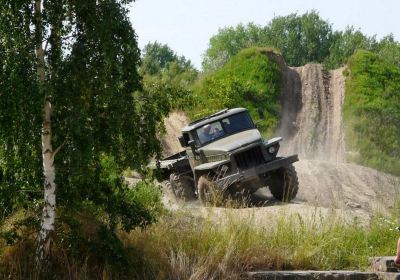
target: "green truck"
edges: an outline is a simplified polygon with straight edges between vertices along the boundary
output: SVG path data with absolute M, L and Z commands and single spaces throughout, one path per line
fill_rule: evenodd
M 182 135 L 178 139 L 184 150 L 157 162 L 157 166 L 163 179 L 169 179 L 173 192 L 178 199 L 193 200 L 198 198 L 205 204 L 216 204 L 229 198 L 245 198 L 256 192 L 261 187 L 268 187 L 275 198 L 282 201 L 289 201 L 296 197 L 298 190 L 298 178 L 293 163 L 299 160 L 297 155 L 282 157 L 277 156 L 282 138 L 278 137 L 268 140 L 263 140 L 247 109 L 243 108 L 224 109 L 211 115 L 193 122 L 182 129 Z

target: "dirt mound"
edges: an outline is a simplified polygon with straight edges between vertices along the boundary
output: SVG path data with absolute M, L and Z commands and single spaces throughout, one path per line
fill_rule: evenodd
M 182 150 L 182 148 L 178 140 L 178 137 L 181 136 L 181 129 L 186 126 L 189 122 L 188 118 L 184 112 L 176 111 L 170 113 L 168 117 L 164 121 L 165 128 L 167 133 L 162 137 L 161 142 L 163 149 L 164 156 L 169 156 L 178 152 Z
M 341 163 L 334 163 L 325 161 L 307 160 L 302 160 L 295 164 L 299 179 L 300 185 L 297 201 L 311 205 L 322 207 L 342 209 L 352 209 L 356 211 L 363 211 L 367 213 L 374 213 L 376 212 L 389 213 L 396 199 L 400 194 L 400 180 L 393 176 L 377 171 L 373 169 L 356 165 Z

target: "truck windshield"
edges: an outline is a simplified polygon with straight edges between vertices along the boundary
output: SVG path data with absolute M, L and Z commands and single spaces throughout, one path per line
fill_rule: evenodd
M 232 115 L 228 117 L 205 125 L 197 129 L 196 132 L 201 145 L 215 140 L 223 137 L 229 134 L 233 134 L 242 131 L 254 128 L 254 125 L 248 113 L 247 112 L 243 112 L 238 114 Z
M 228 117 L 224 119 L 222 119 L 223 126 L 225 131 L 230 134 L 238 132 L 245 130 L 254 128 L 254 125 L 248 113 L 247 112 L 243 112 L 243 113 L 236 114 Z

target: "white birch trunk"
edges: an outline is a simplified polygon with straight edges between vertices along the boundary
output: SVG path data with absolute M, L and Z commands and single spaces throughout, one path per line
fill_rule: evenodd
M 44 181 L 44 205 L 42 215 L 41 227 L 38 239 L 38 245 L 36 253 L 37 265 L 47 261 L 52 245 L 52 236 L 55 229 L 56 207 L 56 194 L 55 173 L 53 151 L 51 140 L 52 133 L 51 132 L 51 122 L 52 108 L 50 102 L 46 101 L 44 111 L 45 118 L 43 123 L 42 134 L 42 145 L 43 167 L 45 180 Z
M 52 238 L 55 228 L 56 208 L 56 188 L 55 179 L 54 156 L 52 144 L 52 132 L 51 127 L 52 105 L 49 100 L 45 100 L 44 109 L 44 116 L 42 127 L 42 149 L 44 180 L 44 205 L 42 214 L 41 227 L 38 239 L 38 244 L 36 252 L 36 264 L 39 269 L 44 269 L 49 257 L 53 241 Z M 42 32 L 43 28 L 41 19 L 42 13 L 42 0 L 35 0 L 35 25 L 38 36 L 38 42 L 36 46 L 37 70 L 37 75 L 40 86 L 43 86 L 45 82 L 45 55 L 42 40 L 43 42 Z

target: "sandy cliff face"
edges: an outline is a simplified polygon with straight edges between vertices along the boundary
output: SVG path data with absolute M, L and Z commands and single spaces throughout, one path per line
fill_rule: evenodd
M 282 115 L 280 133 L 284 138 L 282 153 L 287 154 L 298 153 L 301 159 L 315 159 L 324 160 L 332 162 L 345 162 L 345 151 L 343 127 L 342 112 L 345 91 L 344 86 L 344 78 L 342 74 L 343 69 L 339 69 L 331 71 L 324 70 L 321 64 L 308 64 L 304 66 L 293 68 L 288 68 L 284 71 L 281 101 L 282 103 Z
M 181 136 L 181 129 L 186 126 L 189 122 L 189 120 L 185 113 L 180 111 L 170 112 L 169 117 L 164 120 L 165 130 L 166 128 L 166 134 L 161 138 L 161 142 L 163 149 L 164 155 L 167 156 L 171 155 L 183 150 L 178 140 L 178 137 Z
M 399 197 L 400 191 L 399 179 L 384 173 L 368 168 L 346 163 L 345 156 L 345 142 L 343 126 L 342 110 L 345 94 L 345 80 L 342 73 L 344 68 L 331 71 L 324 70 L 321 64 L 308 64 L 301 67 L 291 68 L 287 67 L 284 71 L 281 96 L 282 112 L 281 125 L 278 132 L 285 138 L 282 144 L 281 154 L 286 155 L 297 153 L 300 159 L 295 165 L 299 178 L 300 186 L 297 199 L 305 203 L 317 206 L 339 208 L 350 208 L 370 213 L 377 210 L 384 212 L 389 211 L 395 200 Z

